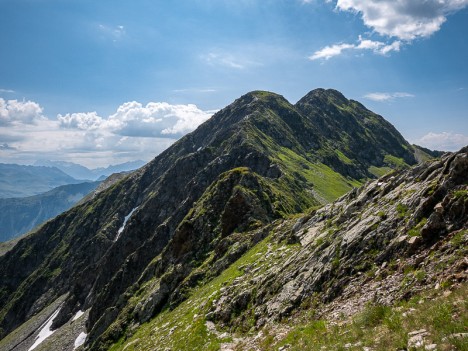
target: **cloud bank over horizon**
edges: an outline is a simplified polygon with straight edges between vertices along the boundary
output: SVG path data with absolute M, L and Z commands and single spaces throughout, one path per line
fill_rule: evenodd
M 193 130 L 211 116 L 215 111 L 204 111 L 192 104 L 174 105 L 164 102 L 150 102 L 145 105 L 135 101 L 127 102 L 119 106 L 115 113 L 107 117 L 100 116 L 95 112 L 86 112 L 70 113 L 63 115 L 59 114 L 55 120 L 44 115 L 43 109 L 38 103 L 31 101 L 5 100 L 0 97 L 0 157 L 12 163 L 33 163 L 36 159 L 68 160 L 91 167 L 104 166 L 139 159 L 148 161 L 165 149 L 183 135 Z
M 463 147 L 468 146 L 468 136 L 459 133 L 451 132 L 444 132 L 438 133 L 434 132 L 430 132 L 425 135 L 416 141 L 416 144 L 433 150 L 446 151 L 458 151 Z

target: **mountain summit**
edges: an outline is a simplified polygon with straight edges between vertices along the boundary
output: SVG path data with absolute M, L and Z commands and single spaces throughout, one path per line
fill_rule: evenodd
M 42 325 L 58 332 L 37 347 L 55 349 L 50 343 L 60 343 L 60 349 L 73 350 L 77 343 L 91 350 L 105 350 L 120 339 L 130 336 L 141 324 L 149 321 L 167 308 L 175 308 L 188 298 L 197 286 L 213 280 L 271 232 L 271 223 L 331 202 L 369 179 L 397 168 L 407 168 L 416 163 L 413 148 L 392 125 L 356 101 L 346 99 L 342 94 L 334 90 L 317 89 L 309 93 L 295 105 L 275 93 L 259 91 L 248 93 L 217 113 L 193 132 L 185 136 L 145 166 L 98 194 L 94 198 L 46 223 L 34 233 L 19 241 L 16 246 L 0 258 L 0 333 L 6 350 L 27 350 L 35 341 L 33 332 Z

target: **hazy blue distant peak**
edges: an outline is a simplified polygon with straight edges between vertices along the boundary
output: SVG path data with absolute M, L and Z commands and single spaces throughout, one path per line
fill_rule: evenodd
M 42 166 L 55 167 L 76 179 L 85 180 L 95 180 L 107 177 L 108 176 L 113 173 L 116 173 L 134 170 L 144 165 L 146 163 L 141 160 L 136 160 L 114 165 L 110 165 L 107 167 L 101 167 L 93 169 L 88 168 L 79 164 L 67 161 L 38 160 L 33 164 L 37 166 Z

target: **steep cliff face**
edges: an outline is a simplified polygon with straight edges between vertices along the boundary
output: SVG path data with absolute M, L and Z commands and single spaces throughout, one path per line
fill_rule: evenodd
M 392 126 L 357 103 L 348 100 L 335 91 L 316 90 L 294 107 L 280 95 L 264 92 L 254 92 L 247 94 L 216 114 L 194 132 L 184 137 L 144 167 L 99 193 L 87 202 L 61 215 L 18 243 L 15 248 L 0 258 L 0 335 L 5 336 L 28 320 L 45 321 L 53 313 L 44 313 L 54 306 L 58 309 L 50 328 L 66 330 L 78 311 L 85 311 L 85 325 L 80 331 L 86 332 L 85 347 L 94 350 L 108 349 L 114 342 L 163 311 L 167 307 L 174 308 L 187 298 L 196 286 L 203 284 L 217 276 L 269 234 L 272 222 L 333 200 L 362 183 L 363 179 L 372 175 L 368 168 L 382 170 L 384 166 L 401 167 L 415 162 L 412 149 Z M 15 344 L 26 349 L 33 343 L 32 334 Z M 359 144 L 349 144 L 358 135 L 362 135 Z

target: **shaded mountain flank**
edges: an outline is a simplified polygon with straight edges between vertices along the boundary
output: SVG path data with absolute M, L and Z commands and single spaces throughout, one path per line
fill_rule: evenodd
M 284 320 L 306 306 L 318 311 L 337 310 L 331 306 L 342 298 L 355 296 L 357 303 L 342 312 L 352 314 L 366 298 L 365 290 L 356 292 L 367 272 L 375 273 L 369 279 L 377 285 L 377 268 L 388 268 L 387 277 L 400 270 L 400 265 L 417 255 L 421 256 L 417 264 L 427 261 L 430 250 L 459 264 L 459 251 L 446 249 L 449 240 L 455 236 L 463 250 L 466 237 L 467 150 L 416 166 L 416 151 L 392 125 L 357 102 L 345 98 L 339 91 L 316 89 L 293 106 L 280 95 L 259 91 L 248 93 L 217 113 L 193 132 L 185 136 L 145 166 L 100 192 L 91 199 L 48 222 L 33 234 L 21 240 L 0 259 L 0 348 L 7 350 L 27 350 L 36 345 L 35 350 L 146 350 L 218 349 L 232 342 L 240 347 L 249 334 Z M 382 304 L 409 297 L 416 292 L 411 284 L 406 291 L 383 292 Z M 451 266 L 442 264 L 440 270 L 428 272 L 428 278 L 443 276 Z M 38 345 L 37 336 L 41 328 L 55 332 Z M 431 155 L 418 148 L 419 155 L 431 160 Z M 420 287 L 429 286 L 429 280 L 419 282 Z M 389 173 L 377 181 L 368 179 Z

